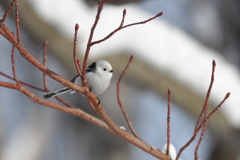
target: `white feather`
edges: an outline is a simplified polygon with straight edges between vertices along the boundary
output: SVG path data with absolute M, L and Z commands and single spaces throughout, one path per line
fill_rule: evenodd
M 104 60 L 100 60 L 98 61 L 93 63 L 87 68 L 86 77 L 87 82 L 88 86 L 91 90 L 92 93 L 96 96 L 100 95 L 101 94 L 107 89 L 109 85 L 113 74 L 112 67 L 110 63 Z M 43 94 L 44 98 L 50 98 L 53 96 L 55 96 L 63 94 L 70 91 L 71 95 L 72 94 L 76 92 L 69 89 L 68 91 L 66 87 L 59 89 L 52 92 L 50 92 L 44 95 Z M 75 76 L 74 80 L 73 78 L 73 83 L 78 84 L 76 85 L 82 86 L 82 81 L 80 76 Z M 62 93 L 61 91 L 62 89 Z

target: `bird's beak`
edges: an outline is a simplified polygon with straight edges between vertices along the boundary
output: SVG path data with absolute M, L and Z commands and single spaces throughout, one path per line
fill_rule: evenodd
M 113 73 L 113 70 L 109 71 L 112 73 Z

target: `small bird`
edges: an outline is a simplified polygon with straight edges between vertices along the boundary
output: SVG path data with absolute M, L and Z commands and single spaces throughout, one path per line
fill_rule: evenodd
M 100 60 L 98 61 L 93 63 L 89 66 L 87 67 L 86 72 L 86 78 L 88 86 L 91 92 L 96 96 L 100 95 L 101 94 L 107 89 L 110 83 L 113 73 L 112 67 L 110 63 L 104 60 Z M 60 89 L 47 93 L 42 96 L 46 99 L 47 99 L 69 92 L 72 94 L 76 92 L 67 87 L 65 87 Z M 71 82 L 80 86 L 82 86 L 82 81 L 80 75 L 76 75 L 71 81 Z

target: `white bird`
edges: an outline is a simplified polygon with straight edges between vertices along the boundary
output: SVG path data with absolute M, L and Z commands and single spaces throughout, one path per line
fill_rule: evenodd
M 86 78 L 88 86 L 92 93 L 96 96 L 97 96 L 103 93 L 108 87 L 110 83 L 113 73 L 112 67 L 110 63 L 104 60 L 100 60 L 98 61 L 93 63 L 89 66 L 87 67 L 86 72 Z M 73 93 L 75 93 L 75 91 L 73 91 L 69 88 L 68 87 L 64 87 L 64 88 L 59 89 L 52 92 L 47 93 L 42 96 L 46 99 L 63 94 L 69 92 L 72 94 Z M 82 81 L 80 76 L 78 75 L 71 80 L 71 82 L 80 86 L 82 86 Z

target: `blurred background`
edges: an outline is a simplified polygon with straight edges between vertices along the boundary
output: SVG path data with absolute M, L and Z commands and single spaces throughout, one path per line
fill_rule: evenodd
M 123 9 L 127 10 L 125 25 L 147 19 L 162 11 L 162 16 L 146 24 L 131 27 L 120 31 L 106 41 L 91 48 L 89 63 L 102 59 L 108 60 L 113 65 L 114 75 L 110 87 L 99 97 L 104 108 L 110 117 L 120 126 L 125 126 L 129 130 L 123 115 L 117 103 L 116 92 L 117 81 L 130 56 L 134 54 L 134 59 L 121 84 L 121 98 L 135 129 L 143 140 L 161 149 L 167 140 L 167 88 L 172 87 L 171 130 L 171 142 L 175 147 L 177 151 L 191 138 L 198 117 L 202 108 L 211 78 L 212 61 L 216 60 L 215 80 L 209 102 L 209 112 L 217 106 L 225 96 L 227 92 L 231 92 L 231 96 L 221 108 L 210 120 L 202 143 L 199 150 L 199 157 L 203 160 L 240 160 L 240 83 L 239 69 L 240 65 L 240 23 L 239 14 L 240 2 L 236 0 L 170 0 L 115 0 L 105 4 L 93 39 L 98 40 L 104 37 L 120 25 Z M 17 159 L 32 160 L 46 160 L 50 159 L 63 160 L 69 159 L 74 160 L 155 160 L 155 158 L 132 145 L 81 119 L 35 103 L 19 92 L 0 87 L 0 160 L 13 160 Z M 77 74 L 72 58 L 74 31 L 75 24 L 79 23 L 78 42 L 78 57 L 82 62 L 90 29 L 95 19 L 97 7 L 97 0 L 51 0 L 20 0 L 19 7 L 21 44 L 36 58 L 42 63 L 43 55 L 43 45 L 45 41 L 49 40 L 47 65 L 50 69 L 69 80 Z M 23 58 L 16 52 L 15 57 L 17 75 L 20 80 L 39 87 L 43 87 L 43 80 L 42 73 Z M 0 71 L 12 76 L 11 63 L 11 44 L 1 36 L 0 41 L 1 54 L 0 63 Z M 78 94 L 60 96 L 73 105 L 95 116 L 84 97 Z M 194 150 L 199 137 L 182 153 L 181 160 L 194 160 Z M 13 8 L 7 19 L 6 24 L 15 33 L 14 9 Z M 11 2 L 10 0 L 0 1 L 0 16 L 2 17 Z M 52 90 L 62 87 L 62 85 L 48 78 L 48 86 Z M 42 96 L 44 93 L 28 88 L 38 96 Z M 0 81 L 13 82 L 1 76 Z M 54 98 L 50 100 L 58 103 Z

